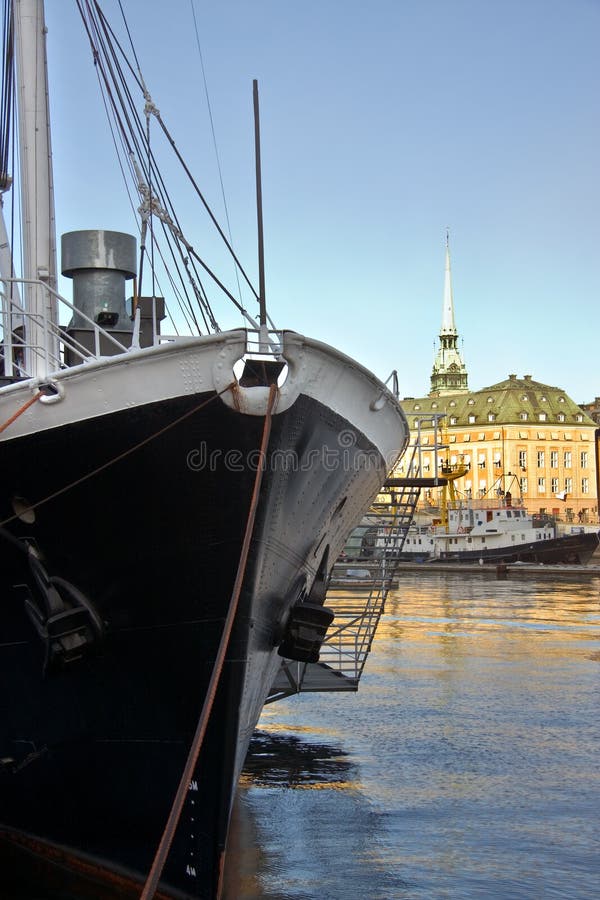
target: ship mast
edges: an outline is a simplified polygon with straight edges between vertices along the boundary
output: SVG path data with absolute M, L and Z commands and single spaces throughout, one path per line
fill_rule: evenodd
M 55 292 L 57 287 L 56 241 L 48 95 L 46 32 L 43 0 L 14 0 L 17 73 L 19 140 L 21 167 L 21 191 L 23 246 L 23 278 L 31 281 L 23 287 L 26 312 L 26 350 L 25 369 L 33 377 L 42 377 L 59 366 L 57 337 L 49 331 L 48 325 L 56 322 L 56 300 L 45 285 Z

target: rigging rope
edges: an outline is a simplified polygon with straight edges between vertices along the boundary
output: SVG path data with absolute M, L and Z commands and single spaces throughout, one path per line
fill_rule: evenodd
M 254 329 L 257 325 L 256 321 L 225 286 L 184 237 L 170 201 L 154 155 L 149 148 L 144 129 L 125 75 L 126 69 L 146 100 L 146 112 L 155 116 L 165 136 L 211 221 L 235 262 L 236 279 L 240 272 L 256 299 L 258 295 L 250 280 L 191 173 L 151 98 L 145 86 L 129 29 L 125 23 L 128 38 L 131 45 L 129 56 L 134 56 L 136 71 L 101 10 L 97 0 L 76 0 L 88 34 L 96 66 L 105 85 L 105 89 L 110 101 L 111 113 L 130 159 L 134 148 L 137 161 L 149 157 L 144 166 L 145 185 L 152 184 L 163 196 L 158 202 L 152 194 L 147 201 L 152 205 L 157 201 L 162 209 L 163 227 L 168 240 L 173 240 L 185 269 L 189 267 L 195 274 L 190 280 L 197 304 L 209 320 L 214 331 L 220 330 L 216 323 L 196 266 L 200 265 L 218 287 L 246 318 Z M 187 298 L 187 313 L 195 319 L 189 298 Z M 122 5 L 118 4 L 125 22 Z
M 154 897 L 167 858 L 199 756 L 213 705 L 223 667 L 247 565 L 248 556 L 257 510 L 264 467 L 257 465 L 253 491 L 236 576 L 223 631 L 207 691 L 198 723 L 172 807 L 141 896 L 139 900 L 150 900 Z M 263 459 L 266 453 L 271 429 L 272 415 L 277 394 L 277 386 L 272 384 L 270 388 L 262 435 L 259 459 Z
M 96 475 L 123 459 L 170 430 L 181 422 L 207 406 L 220 396 L 233 388 L 235 381 L 213 395 L 207 400 L 181 415 L 155 432 L 96 468 L 77 479 L 58 489 L 37 502 L 31 504 L 21 513 L 36 509 Z M 41 393 L 29 401 L 10 419 L 1 427 L 0 432 L 38 399 Z M 14 515 L 0 522 L 0 528 L 16 520 L 20 516 Z

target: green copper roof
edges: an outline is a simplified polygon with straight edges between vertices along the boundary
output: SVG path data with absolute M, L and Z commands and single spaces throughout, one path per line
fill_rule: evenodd
M 415 418 L 424 417 L 436 413 L 446 413 L 444 427 L 491 427 L 495 424 L 501 425 L 546 426 L 550 425 L 569 426 L 595 426 L 595 422 L 560 388 L 536 382 L 529 375 L 518 379 L 516 375 L 511 375 L 505 380 L 475 392 L 450 394 L 443 396 L 430 396 L 422 398 L 406 398 L 400 402 L 412 426 Z

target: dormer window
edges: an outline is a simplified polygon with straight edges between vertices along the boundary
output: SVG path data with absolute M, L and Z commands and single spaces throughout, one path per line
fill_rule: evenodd
M 528 419 L 528 413 L 524 411 L 523 411 L 519 413 L 519 419 L 523 421 L 527 421 Z
M 474 424 L 476 420 L 476 416 L 473 414 L 469 414 L 468 419 L 469 424 Z

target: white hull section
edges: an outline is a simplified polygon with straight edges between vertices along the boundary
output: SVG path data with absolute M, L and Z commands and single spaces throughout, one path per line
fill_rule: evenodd
M 235 363 L 244 358 L 247 351 L 247 332 L 239 330 L 206 337 L 179 339 L 154 347 L 103 358 L 57 372 L 47 379 L 32 379 L 0 388 L 0 427 L 48 382 L 55 394 L 43 397 L 15 419 L 0 436 L 0 440 L 13 440 L 19 437 L 163 400 L 213 391 L 220 393 L 223 402 L 245 414 L 261 416 L 265 414 L 268 391 L 266 387 L 240 387 L 234 372 Z M 281 356 L 288 366 L 286 379 L 279 390 L 275 414 L 287 410 L 301 394 L 316 399 L 347 420 L 374 444 L 390 469 L 408 441 L 408 426 L 399 405 L 391 393 L 369 372 L 351 359 L 324 344 L 292 332 L 283 332 Z M 351 434 L 340 435 L 340 452 L 354 441 Z

